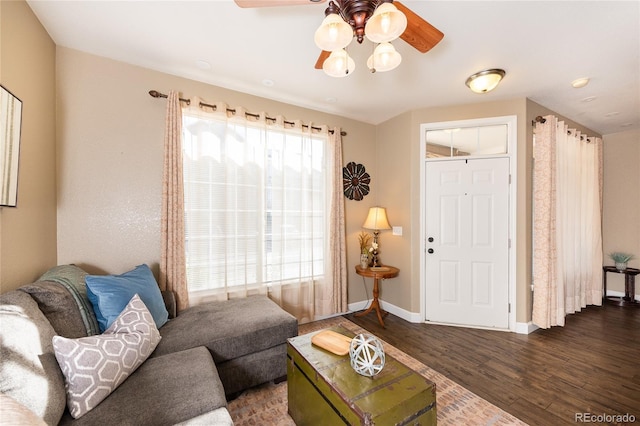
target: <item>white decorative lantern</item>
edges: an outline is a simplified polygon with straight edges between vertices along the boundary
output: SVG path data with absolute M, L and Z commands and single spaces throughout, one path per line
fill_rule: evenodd
M 381 372 L 385 363 L 385 355 L 382 343 L 378 338 L 370 334 L 357 334 L 352 340 L 350 346 L 350 351 L 351 366 L 357 373 L 368 377 L 372 377 Z

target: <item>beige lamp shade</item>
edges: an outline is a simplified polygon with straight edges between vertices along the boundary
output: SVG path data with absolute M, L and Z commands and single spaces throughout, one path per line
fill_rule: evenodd
M 396 39 L 403 34 L 407 26 L 407 17 L 391 3 L 383 3 L 377 7 L 374 13 L 367 22 L 365 28 L 365 34 L 368 39 L 375 43 L 379 43 L 388 42 Z
M 388 221 L 386 213 L 386 209 L 382 207 L 371 207 L 369 211 L 368 215 L 362 227 L 366 229 L 378 230 L 387 229 L 392 229 Z
M 325 51 L 331 52 L 337 50 L 345 48 L 353 39 L 353 28 L 337 14 L 329 14 L 323 21 L 321 25 L 315 32 L 314 39 L 316 46 Z
M 348 55 L 347 51 L 343 49 L 332 51 L 328 58 L 323 62 L 323 69 L 326 74 L 332 77 L 344 77 L 355 70 L 355 61 Z
M 369 69 L 378 72 L 383 72 L 392 70 L 401 64 L 402 57 L 389 42 L 380 43 L 375 49 L 373 54 L 368 58 L 367 65 Z

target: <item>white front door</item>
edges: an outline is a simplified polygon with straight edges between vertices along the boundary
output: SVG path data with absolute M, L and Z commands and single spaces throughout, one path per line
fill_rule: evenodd
M 504 158 L 432 161 L 426 163 L 425 209 L 426 237 L 425 281 L 426 297 L 425 310 L 427 321 L 472 326 L 508 329 L 509 322 L 509 158 Z

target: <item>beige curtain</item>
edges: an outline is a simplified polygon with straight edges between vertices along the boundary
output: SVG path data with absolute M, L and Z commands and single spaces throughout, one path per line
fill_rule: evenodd
M 330 231 L 329 252 L 332 256 L 332 265 L 331 270 L 333 275 L 330 287 L 326 288 L 327 294 L 320 299 L 325 302 L 318 308 L 320 315 L 325 316 L 348 311 L 347 292 L 347 276 L 345 222 L 344 200 L 342 184 L 342 137 L 340 128 L 334 128 L 333 132 L 329 134 L 329 149 L 331 153 L 330 157 L 332 162 L 329 175 L 331 188 L 330 219 L 329 227 Z
M 183 171 L 182 148 L 182 115 L 178 92 L 172 91 L 168 94 L 165 127 L 162 205 L 161 220 L 161 257 L 160 264 L 159 285 L 162 290 L 170 290 L 175 292 L 178 312 L 189 307 L 189 298 L 186 277 L 185 244 L 184 211 Z
M 320 132 L 328 137 L 328 143 L 325 152 L 327 159 L 325 182 L 327 189 L 326 200 L 330 212 L 325 226 L 327 231 L 326 247 L 324 253 L 325 264 L 324 269 L 311 283 L 303 281 L 296 283 L 272 284 L 269 289 L 269 296 L 298 319 L 301 324 L 341 313 L 347 312 L 347 280 L 346 257 L 346 244 L 344 210 L 344 198 L 342 190 L 342 140 L 340 128 L 336 128 L 330 133 L 325 126 L 313 126 L 322 128 Z
M 593 137 L 587 137 L 553 116 L 547 116 L 544 123 L 536 123 L 535 132 L 534 156 L 535 160 L 533 184 L 534 200 L 533 235 L 533 276 L 534 282 L 533 323 L 542 328 L 565 325 L 565 315 L 577 312 L 588 305 L 600 305 L 602 301 L 602 239 L 601 228 L 602 184 L 602 139 Z

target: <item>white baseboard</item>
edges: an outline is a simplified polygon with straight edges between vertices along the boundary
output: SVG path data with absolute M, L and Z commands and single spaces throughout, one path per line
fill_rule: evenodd
M 516 322 L 515 333 L 520 334 L 529 334 L 537 330 L 539 327 L 531 322 L 525 323 L 520 323 Z
M 384 301 L 380 300 L 381 305 L 384 310 L 412 323 L 424 323 L 425 321 L 421 317 L 420 313 L 411 312 Z M 530 322 L 526 323 L 516 323 L 515 333 L 520 334 L 529 334 L 538 329 L 538 326 Z M 370 304 L 372 300 L 367 300 L 363 301 L 351 303 L 347 306 L 350 312 L 357 312 L 366 309 Z
M 618 297 L 624 297 L 626 293 L 618 291 L 607 290 L 607 296 Z M 636 294 L 635 296 L 635 300 L 640 301 L 640 295 Z
M 411 312 L 379 299 L 382 309 L 409 322 L 414 323 L 418 323 L 423 322 L 420 317 L 420 314 L 418 313 Z M 367 308 L 370 304 L 372 300 L 367 300 L 365 301 L 355 302 L 348 305 L 349 311 L 354 312 L 361 311 Z

